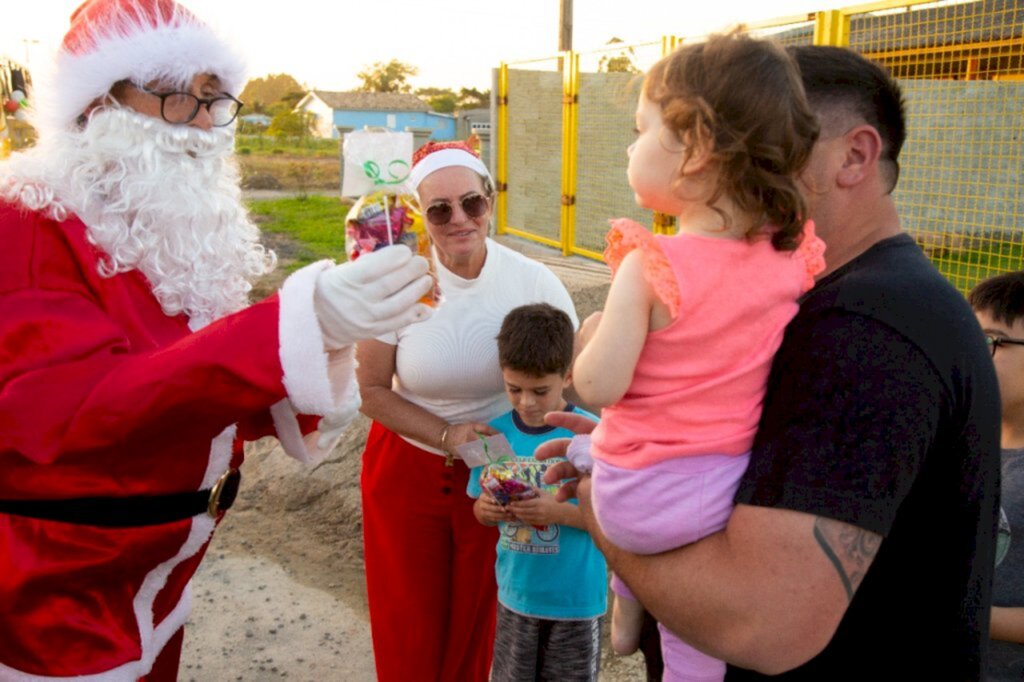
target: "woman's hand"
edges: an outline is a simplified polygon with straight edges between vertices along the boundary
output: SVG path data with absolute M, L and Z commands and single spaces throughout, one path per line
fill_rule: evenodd
M 497 434 L 499 432 L 485 423 L 477 422 L 467 422 L 465 423 L 457 423 L 448 425 L 446 432 L 442 432 L 443 438 L 443 443 L 441 443 L 441 449 L 457 456 L 456 449 L 459 445 L 477 440 L 480 435 L 489 436 Z

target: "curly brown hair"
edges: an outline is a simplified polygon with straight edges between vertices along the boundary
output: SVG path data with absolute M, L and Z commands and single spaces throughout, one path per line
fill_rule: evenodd
M 819 131 L 817 120 L 807 101 L 798 70 L 793 60 L 778 43 L 734 33 L 710 37 L 706 42 L 682 46 L 653 66 L 644 82 L 643 95 L 661 108 L 663 122 L 687 148 L 681 169 L 696 150 L 706 150 L 718 173 L 718 182 L 707 205 L 711 206 L 724 195 L 745 213 L 763 216 L 763 221 L 747 233 L 748 240 L 764 236 L 763 222 L 774 226 L 770 241 L 777 250 L 794 250 L 802 239 L 806 205 L 795 178 L 807 163 Z

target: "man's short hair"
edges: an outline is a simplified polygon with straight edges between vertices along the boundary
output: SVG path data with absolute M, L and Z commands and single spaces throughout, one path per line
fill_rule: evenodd
M 839 125 L 857 125 L 851 118 L 857 119 L 877 129 L 882 142 L 882 167 L 888 169 L 889 191 L 895 188 L 899 174 L 898 157 L 906 137 L 904 102 L 899 85 L 882 66 L 849 49 L 829 46 L 795 46 L 788 48 L 799 67 L 808 101 L 819 117 L 823 138 L 846 131 L 833 129 Z
M 565 312 L 546 303 L 538 303 L 518 307 L 509 312 L 503 322 L 497 338 L 499 354 L 499 364 L 504 369 L 510 369 L 537 377 L 555 373 L 565 376 L 570 369 L 573 359 L 575 335 L 572 321 Z
M 1018 271 L 992 277 L 981 282 L 972 289 L 968 296 L 968 301 L 975 311 L 988 313 L 993 320 L 1011 326 L 1019 319 L 1024 318 L 1024 271 Z

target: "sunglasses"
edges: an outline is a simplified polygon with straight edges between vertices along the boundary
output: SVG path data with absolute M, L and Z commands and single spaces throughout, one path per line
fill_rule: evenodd
M 465 196 L 458 201 L 465 215 L 472 219 L 479 218 L 487 213 L 489 209 L 489 198 L 482 194 L 474 192 Z M 453 210 L 452 203 L 448 201 L 438 201 L 427 207 L 425 214 L 428 221 L 434 225 L 441 226 L 448 224 L 452 220 Z

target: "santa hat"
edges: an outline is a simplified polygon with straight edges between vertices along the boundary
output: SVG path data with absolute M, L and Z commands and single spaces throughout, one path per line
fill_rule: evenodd
M 108 93 L 116 82 L 127 79 L 139 86 L 158 79 L 184 89 L 196 75 L 207 73 L 217 76 L 224 91 L 237 95 L 245 82 L 245 64 L 231 46 L 188 10 L 173 0 L 87 0 L 71 15 L 71 26 L 62 43 L 49 82 L 38 90 L 36 119 L 39 130 L 68 128 L 97 99 Z
M 413 156 L 413 167 L 410 173 L 408 183 L 416 191 L 422 180 L 432 173 L 443 168 L 459 166 L 469 168 L 493 183 L 489 171 L 476 152 L 465 141 L 453 141 L 449 142 L 429 142 L 418 149 Z

